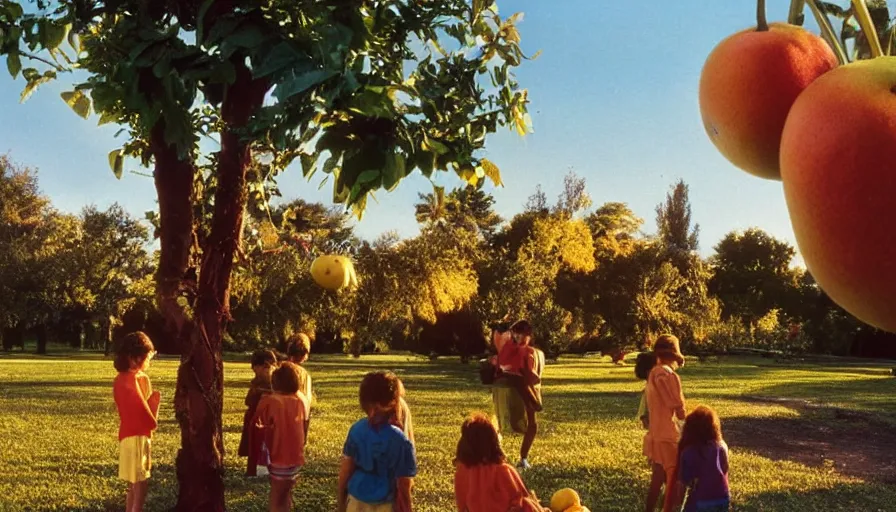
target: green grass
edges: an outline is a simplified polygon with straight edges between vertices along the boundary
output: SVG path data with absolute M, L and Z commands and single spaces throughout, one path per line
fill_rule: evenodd
M 681 373 L 689 405 L 706 404 L 718 409 L 731 445 L 731 487 L 737 511 L 886 510 L 896 503 L 896 486 L 875 483 L 838 467 L 836 454 L 801 454 L 799 449 L 779 453 L 750 432 L 780 432 L 797 444 L 801 430 L 818 426 L 886 435 L 879 425 L 896 425 L 896 381 L 885 366 L 780 364 L 764 359 L 734 358 L 702 364 L 689 363 Z M 117 418 L 111 396 L 112 362 L 84 356 L 76 360 L 9 355 L 0 357 L 0 510 L 113 510 L 123 508 L 125 485 L 117 479 Z M 364 372 L 380 367 L 394 369 L 405 381 L 416 430 L 419 466 L 415 495 L 418 512 L 445 512 L 453 510 L 452 459 L 461 421 L 470 411 L 491 409 L 490 393 L 479 384 L 475 368 L 450 361 L 431 363 L 411 356 L 319 357 L 307 365 L 315 381 L 317 401 L 305 466 L 295 493 L 297 511 L 333 511 L 337 464 L 347 427 L 361 415 L 357 405 L 357 386 Z M 536 465 L 523 479 L 545 499 L 561 486 L 576 488 L 592 511 L 640 511 L 649 473 L 641 451 L 643 432 L 634 417 L 642 384 L 634 379 L 631 366 L 617 366 L 596 358 L 565 358 L 545 369 L 545 413 L 541 415 L 541 430 L 530 459 Z M 244 460 L 235 456 L 243 412 L 242 402 L 251 374 L 246 362 L 226 363 L 225 441 L 227 449 L 227 502 L 230 510 L 265 510 L 268 482 L 242 478 Z M 163 392 L 162 420 L 153 445 L 154 468 L 148 510 L 167 510 L 175 504 L 176 482 L 172 464 L 180 439 L 171 404 L 177 362 L 157 359 L 149 372 L 155 387 Z M 869 420 L 839 419 L 829 411 L 747 400 L 748 396 L 801 398 L 863 413 Z M 505 435 L 505 450 L 515 463 L 521 438 Z

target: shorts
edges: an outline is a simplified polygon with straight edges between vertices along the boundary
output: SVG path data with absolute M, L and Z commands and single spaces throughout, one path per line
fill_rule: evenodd
M 653 463 L 661 465 L 668 477 L 678 465 L 678 443 L 674 441 L 655 440 L 648 435 L 644 440 L 643 454 Z
M 349 494 L 348 499 L 346 512 L 393 512 L 393 504 L 391 503 L 369 504 L 358 500 Z
M 275 480 L 291 481 L 295 481 L 298 477 L 301 467 L 302 466 L 276 466 L 272 464 L 268 466 L 270 477 Z
M 144 481 L 150 478 L 151 474 L 151 442 L 149 436 L 131 436 L 120 440 L 119 478 L 130 483 L 136 483 Z

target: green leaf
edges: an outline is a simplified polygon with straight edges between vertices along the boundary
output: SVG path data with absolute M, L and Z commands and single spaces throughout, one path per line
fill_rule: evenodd
M 436 164 L 436 156 L 434 153 L 427 151 L 422 151 L 418 154 L 417 161 L 418 161 L 417 165 L 423 175 L 428 178 L 432 175 Z
M 74 91 L 64 92 L 60 94 L 62 98 L 81 118 L 87 119 L 90 115 L 91 103 L 90 99 L 79 90 Z
M 250 49 L 260 46 L 266 38 L 265 34 L 259 26 L 251 22 L 243 23 L 236 31 L 224 38 L 225 42 L 236 47 Z
M 109 153 L 108 157 L 110 168 L 112 169 L 113 173 L 117 179 L 121 179 L 122 173 L 123 172 L 124 154 L 123 150 L 119 149 L 113 151 Z
M 502 181 L 500 173 L 500 169 L 494 163 L 487 159 L 483 159 L 479 162 L 484 172 L 484 175 L 492 181 L 494 185 L 499 187 L 503 187 L 504 185 Z
M 20 57 L 18 53 L 14 52 L 7 55 L 7 64 L 8 70 L 13 79 L 17 78 L 21 70 L 22 66 Z
M 433 151 L 437 155 L 443 155 L 449 152 L 449 148 L 443 143 L 437 140 L 432 139 L 424 136 L 424 149 Z
M 10 19 L 10 21 L 14 21 L 22 17 L 24 13 L 22 6 L 17 2 L 4 2 L 4 8 L 7 14 Z
M 323 166 L 323 172 L 327 174 L 332 173 L 337 166 L 341 156 L 341 153 L 333 153 L 331 157 L 326 160 Z
M 391 155 L 387 155 L 386 162 L 383 172 L 383 180 L 382 185 L 387 191 L 391 192 L 406 175 L 406 163 L 404 155 L 394 151 Z
M 113 122 L 118 122 L 119 117 L 116 113 L 106 111 L 101 113 L 100 118 L 98 122 L 98 126 L 104 125 Z
M 306 72 L 299 75 L 291 77 L 278 84 L 273 94 L 278 100 L 282 102 L 293 96 L 301 93 L 312 87 L 317 85 L 338 74 L 336 71 L 320 69 Z
M 49 50 L 56 50 L 64 40 L 67 34 L 67 27 L 42 18 L 38 24 L 39 32 L 39 38 L 42 48 Z
M 365 87 L 363 91 L 354 95 L 349 105 L 349 109 L 352 111 L 368 117 L 373 117 L 391 119 L 395 117 L 394 104 L 392 99 L 383 87 Z
M 307 56 L 297 52 L 291 43 L 283 41 L 272 48 L 260 65 L 253 69 L 253 76 L 259 78 L 271 75 L 289 69 L 300 72 L 310 71 L 313 61 Z
M 357 183 L 364 184 L 370 183 L 377 179 L 380 175 L 380 171 L 374 169 L 370 169 L 365 171 L 359 175 Z
M 300 159 L 303 172 L 303 176 L 307 178 L 311 176 L 316 169 L 318 156 L 317 154 L 303 153 L 300 154 Z

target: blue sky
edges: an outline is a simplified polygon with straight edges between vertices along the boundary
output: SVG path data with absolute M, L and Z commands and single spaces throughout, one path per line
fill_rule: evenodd
M 493 190 L 499 213 L 508 218 L 518 211 L 539 183 L 552 201 L 560 192 L 563 176 L 570 169 L 586 178 L 595 206 L 608 201 L 624 201 L 646 221 L 645 232 L 654 231 L 654 209 L 676 179 L 683 178 L 689 184 L 694 218 L 701 226 L 701 252 L 707 255 L 726 232 L 756 226 L 794 244 L 780 183 L 756 179 L 732 167 L 714 148 L 702 130 L 697 94 L 700 70 L 707 55 L 721 38 L 755 23 L 755 1 L 617 2 L 586 0 L 504 0 L 499 3 L 503 16 L 522 10 L 526 15 L 520 28 L 526 53 L 543 52 L 537 60 L 525 63 L 518 73 L 521 84 L 529 89 L 535 132 L 523 139 L 511 132 L 500 132 L 488 141 L 487 156 L 501 167 L 506 187 Z M 75 212 L 89 202 L 104 207 L 117 201 L 137 216 L 156 205 L 152 179 L 126 172 L 120 181 L 114 178 L 107 164 L 107 153 L 121 145 L 114 138 L 117 127 L 96 127 L 96 117 L 86 122 L 69 110 L 58 96 L 65 84 L 47 85 L 24 104 L 17 103 L 23 81 L 13 82 L 5 72 L 0 73 L 0 152 L 8 151 L 15 161 L 38 169 L 42 189 L 59 209 Z M 404 181 L 393 194 L 379 193 L 356 230 L 367 239 L 391 228 L 408 237 L 418 232 L 412 213 L 418 191 L 431 191 L 431 183 L 418 174 Z M 330 202 L 330 186 L 318 191 L 319 177 L 307 183 L 298 171 L 284 174 L 280 183 L 285 196 Z M 769 2 L 769 20 L 786 19 L 788 1 Z M 455 176 L 446 174 L 437 181 L 448 188 L 461 184 Z M 125 168 L 139 170 L 134 161 Z

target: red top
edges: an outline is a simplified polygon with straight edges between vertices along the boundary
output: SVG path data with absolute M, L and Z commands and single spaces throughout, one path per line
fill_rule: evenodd
M 263 396 L 257 406 L 254 423 L 261 422 L 265 428 L 266 443 L 270 453 L 271 465 L 283 467 L 300 466 L 304 465 L 304 423 L 306 419 L 307 401 L 306 397 L 300 393 L 290 395 L 275 393 Z
M 157 395 L 152 395 L 148 377 L 143 372 L 128 371 L 119 372 L 113 383 L 113 394 L 120 418 L 119 440 L 134 436 L 144 436 L 151 437 L 152 433 L 157 427 L 157 418 L 159 406 Z
M 527 353 L 527 348 L 512 342 L 507 342 L 501 348 L 497 357 L 497 362 L 500 369 L 506 373 L 521 375 Z
M 459 462 L 456 466 L 455 481 L 455 493 L 457 509 L 463 512 L 503 512 L 509 510 L 512 505 L 518 505 L 521 498 L 528 496 L 529 494 L 518 473 L 513 467 L 507 464 L 491 464 L 468 467 Z

